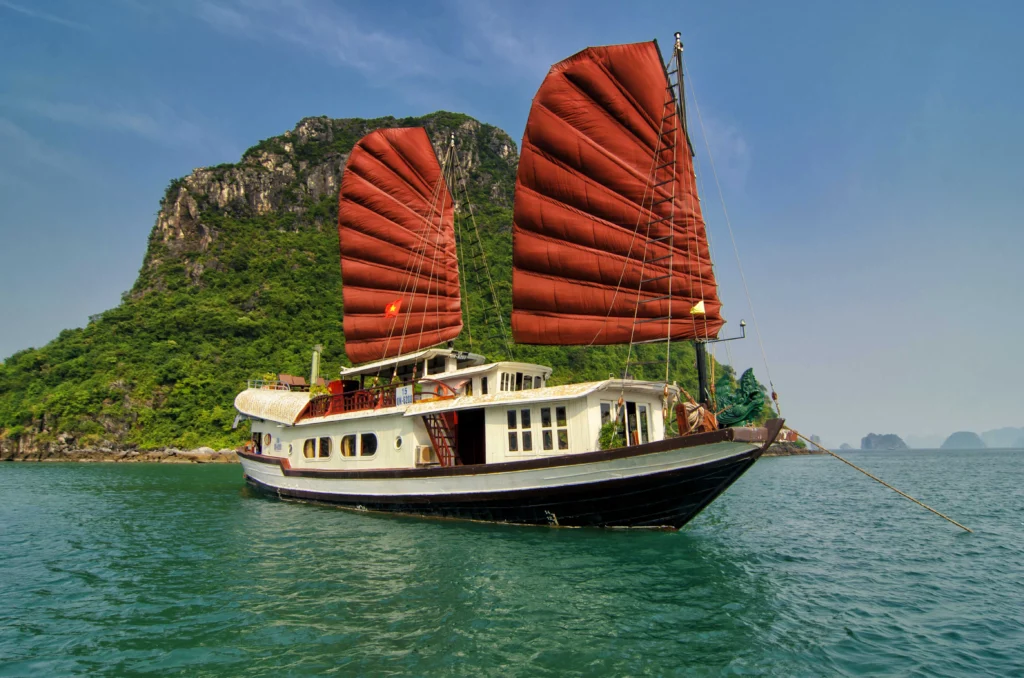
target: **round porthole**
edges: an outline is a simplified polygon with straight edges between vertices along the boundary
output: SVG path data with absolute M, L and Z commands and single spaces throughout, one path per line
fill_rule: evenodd
M 403 444 L 403 439 L 400 435 L 396 437 L 395 442 L 395 446 L 396 450 L 401 448 Z
M 264 436 L 264 446 L 265 446 L 269 447 L 271 443 L 272 438 L 270 433 L 266 433 Z

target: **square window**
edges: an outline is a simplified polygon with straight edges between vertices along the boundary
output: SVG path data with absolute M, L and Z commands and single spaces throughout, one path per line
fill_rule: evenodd
M 373 456 L 377 450 L 377 436 L 373 433 L 362 433 L 360 439 L 360 456 Z
M 528 431 L 524 431 L 522 434 L 522 443 L 523 451 L 532 451 L 532 432 Z
M 511 430 L 508 434 L 508 439 L 509 451 L 512 452 L 518 451 L 518 434 Z
M 332 441 L 330 437 L 321 437 L 319 440 L 319 458 L 325 458 L 330 457 L 331 453 L 331 447 Z
M 540 409 L 541 419 L 541 425 L 543 428 L 547 428 L 551 427 L 552 423 L 551 416 L 551 409 L 546 407 Z
M 523 388 L 523 373 L 516 373 L 515 380 L 515 390 L 520 392 Z
M 517 427 L 516 410 L 507 410 L 508 429 L 516 429 Z
M 600 405 L 600 409 L 601 417 L 600 421 L 602 426 L 608 423 L 611 419 L 611 403 L 601 402 Z
M 565 407 L 556 407 L 556 420 L 557 426 L 566 426 L 566 420 L 567 420 Z
M 481 378 L 481 392 L 484 396 L 488 394 L 488 379 L 486 376 Z
M 559 450 L 568 450 L 569 446 L 568 441 L 568 434 L 567 429 L 560 429 L 557 431 L 558 439 L 558 446 Z
M 551 430 L 542 430 L 542 438 L 543 450 L 547 451 L 551 451 L 553 448 L 553 434 Z
M 526 375 L 523 379 L 523 390 L 533 389 L 533 383 L 532 376 Z
M 531 410 L 527 409 L 523 409 L 521 412 L 521 424 L 523 429 L 527 429 L 531 427 Z

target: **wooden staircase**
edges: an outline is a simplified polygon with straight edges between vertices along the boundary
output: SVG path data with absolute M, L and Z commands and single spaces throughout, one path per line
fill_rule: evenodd
M 458 454 L 458 445 L 457 434 L 458 418 L 456 412 L 441 412 L 424 415 L 423 420 L 440 465 L 444 467 L 449 467 L 462 464 Z

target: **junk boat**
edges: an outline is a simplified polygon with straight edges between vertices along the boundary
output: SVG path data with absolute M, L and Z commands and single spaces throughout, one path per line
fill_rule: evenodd
M 655 42 L 589 48 L 553 66 L 534 99 L 523 140 L 514 200 L 512 336 L 516 344 L 579 345 L 630 344 L 692 340 L 696 348 L 699 396 L 683 401 L 680 387 L 667 381 L 631 379 L 628 362 L 621 378 L 550 386 L 552 368 L 512 359 L 497 361 L 454 347 L 463 330 L 462 286 L 451 190 L 459 185 L 459 162 L 453 139 L 440 158 L 423 128 L 380 129 L 361 138 L 348 158 L 338 196 L 346 352 L 354 365 L 328 384 L 317 383 L 317 353 L 310 385 L 290 377 L 253 381 L 234 399 L 239 418 L 251 421 L 252 439 L 239 454 L 248 484 L 279 497 L 335 504 L 352 509 L 516 524 L 679 529 L 724 491 L 762 455 L 783 426 L 778 418 L 761 427 L 741 426 L 742 415 L 715 412 L 708 384 L 706 343 L 716 341 L 723 322 L 697 190 L 683 101 L 681 44 L 678 33 L 668 65 Z M 485 279 L 500 313 L 491 276 L 484 263 Z

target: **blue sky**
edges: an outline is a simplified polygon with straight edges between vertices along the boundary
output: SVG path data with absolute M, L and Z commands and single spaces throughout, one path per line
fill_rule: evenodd
M 589 45 L 658 39 L 666 49 L 675 30 L 682 30 L 697 104 L 689 103 L 706 211 L 731 336 L 741 319 L 751 320 L 704 140 L 714 160 L 784 414 L 797 427 L 835 444 L 857 441 L 869 431 L 929 435 L 1024 424 L 1018 384 L 1024 383 L 1022 291 L 1024 287 L 1024 162 L 1024 49 L 1020 34 L 1024 5 L 1013 2 L 680 2 L 674 3 L 449 1 L 434 3 L 237 0 L 157 2 L 138 0 L 0 0 L 0 357 L 46 341 L 116 303 L 137 274 L 162 192 L 170 180 L 201 166 L 236 161 L 248 145 L 291 128 L 303 116 L 362 117 L 418 115 L 440 109 L 465 112 L 521 138 L 532 96 L 550 64 Z M 767 378 L 756 338 L 718 346 L 718 356 Z

